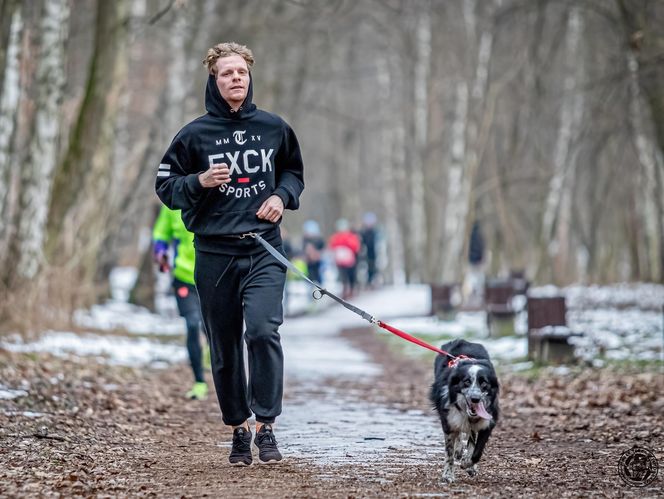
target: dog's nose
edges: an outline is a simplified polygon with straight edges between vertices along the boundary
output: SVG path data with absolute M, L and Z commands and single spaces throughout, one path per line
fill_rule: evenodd
M 480 402 L 481 400 L 481 398 L 479 397 L 471 397 L 471 399 L 470 399 L 473 404 L 476 404 Z

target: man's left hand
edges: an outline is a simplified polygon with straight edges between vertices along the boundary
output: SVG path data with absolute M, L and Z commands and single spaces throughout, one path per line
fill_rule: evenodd
M 261 206 L 256 214 L 259 219 L 263 219 L 275 223 L 281 218 L 284 208 L 283 202 L 279 196 L 275 195 L 270 195 Z

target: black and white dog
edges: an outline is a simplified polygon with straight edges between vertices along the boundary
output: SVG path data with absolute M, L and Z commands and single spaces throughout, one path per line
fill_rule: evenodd
M 444 436 L 447 457 L 442 479 L 450 482 L 454 482 L 455 464 L 459 464 L 471 476 L 475 476 L 478 471 L 477 466 L 489 437 L 499 418 L 499 407 L 498 400 L 499 386 L 496 374 L 486 349 L 478 343 L 471 343 L 464 340 L 455 340 L 442 345 L 441 349 L 455 356 L 463 355 L 470 358 L 450 362 L 450 357 L 440 354 L 436 357 L 434 368 L 434 381 L 431 388 L 430 398 L 440 417 Z

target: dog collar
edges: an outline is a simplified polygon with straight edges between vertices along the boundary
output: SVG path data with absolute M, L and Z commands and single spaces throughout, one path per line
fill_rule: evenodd
M 448 363 L 448 368 L 452 368 L 456 367 L 459 362 L 466 360 L 474 360 L 474 359 L 465 355 L 460 355 L 452 358 Z

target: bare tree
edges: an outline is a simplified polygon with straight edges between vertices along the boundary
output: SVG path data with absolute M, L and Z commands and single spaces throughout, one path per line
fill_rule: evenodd
M 107 2 L 99 0 L 96 4 L 95 42 L 85 92 L 67 150 L 62 161 L 56 169 L 48 218 L 47 255 L 51 261 L 64 261 L 69 267 L 79 269 L 82 285 L 91 283 L 96 274 L 97 254 L 104 238 L 104 228 L 108 221 L 109 215 L 106 199 L 107 189 L 113 172 L 112 155 L 113 134 L 120 93 L 126 70 L 127 5 L 125 1 Z
M 43 248 L 47 219 L 48 203 L 53 173 L 57 160 L 57 149 L 58 131 L 60 124 L 60 103 L 63 97 L 65 56 L 64 50 L 68 24 L 69 8 L 67 0 L 54 0 L 45 3 L 39 31 L 41 37 L 40 50 L 36 61 L 37 96 L 35 104 L 34 130 L 28 146 L 28 153 L 21 171 L 21 179 L 22 187 L 19 208 L 20 216 L 15 244 L 16 251 L 17 271 L 22 279 L 33 279 L 44 262 Z

